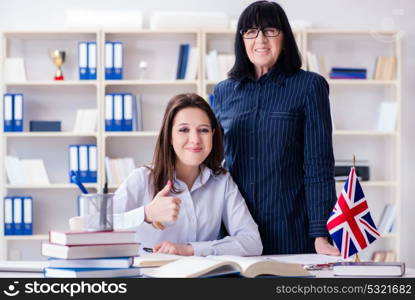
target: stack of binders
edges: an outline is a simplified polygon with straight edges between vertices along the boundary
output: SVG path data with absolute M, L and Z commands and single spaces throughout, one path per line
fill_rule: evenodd
M 106 41 L 105 46 L 105 80 L 123 80 L 123 42 L 116 42 Z
M 79 42 L 78 47 L 79 72 L 79 80 L 97 80 L 97 43 L 94 41 L 86 41 L 84 42 Z
M 176 79 L 179 80 L 195 80 L 197 76 L 198 63 L 199 55 L 199 49 L 196 47 L 192 47 L 187 43 L 185 44 L 180 44 L 179 48 L 178 63 L 177 62 Z
M 330 76 L 331 79 L 367 79 L 367 69 L 363 68 L 337 68 L 335 67 L 331 69 Z
M 4 96 L 4 132 L 23 132 L 23 94 L 19 93 L 5 93 Z
M 44 269 L 45 277 L 78 278 L 88 278 L 93 277 L 97 278 L 112 277 L 136 277 L 141 275 L 140 268 L 133 267 L 133 257 L 138 255 L 139 249 L 139 244 L 135 240 L 135 231 L 103 231 L 97 232 L 75 231 L 63 232 L 51 231 L 49 234 L 49 243 L 42 244 L 42 256 L 49 256 L 48 267 Z
M 136 98 L 134 94 L 128 93 L 110 93 L 105 95 L 105 131 L 142 131 L 141 103 L 140 98 Z
M 78 178 L 80 182 L 87 183 L 97 183 L 97 146 L 94 144 L 82 144 L 80 145 L 69 145 L 69 174 L 70 182 L 72 183 L 71 171 L 74 171 Z
M 33 202 L 32 197 L 25 196 L 19 197 L 16 196 L 12 197 L 4 197 L 4 235 L 32 235 L 33 221 L 32 223 L 33 213 Z

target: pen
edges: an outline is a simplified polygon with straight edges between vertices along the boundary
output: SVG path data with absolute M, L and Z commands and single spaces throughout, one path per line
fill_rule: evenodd
M 144 251 L 149 253 L 153 253 L 153 249 L 152 248 L 144 247 L 143 248 Z
M 333 263 L 328 263 L 324 264 L 305 264 L 304 267 L 305 269 L 310 270 L 329 270 L 333 268 Z
M 108 201 L 107 197 L 108 191 L 108 186 L 107 182 L 105 182 L 103 190 L 102 201 L 100 209 L 100 227 L 103 229 L 107 229 L 107 209 Z
M 81 182 L 79 180 L 74 171 L 71 171 L 70 174 L 72 182 L 76 184 L 82 192 L 84 194 L 88 194 L 88 192 Z

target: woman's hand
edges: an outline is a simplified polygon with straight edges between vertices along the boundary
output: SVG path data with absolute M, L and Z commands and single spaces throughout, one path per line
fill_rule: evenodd
M 181 200 L 175 197 L 169 197 L 168 195 L 171 189 L 171 183 L 169 180 L 166 185 L 155 197 L 151 202 L 144 207 L 145 217 L 145 221 L 149 223 L 158 222 L 167 223 L 174 222 L 177 220 L 180 208 Z
M 178 244 L 167 241 L 165 241 L 155 245 L 153 248 L 153 253 L 158 253 L 173 254 L 177 255 L 190 256 L 194 255 L 194 250 L 192 245 L 188 244 Z
M 318 254 L 322 254 L 336 256 L 340 256 L 340 253 L 338 249 L 329 243 L 327 238 L 325 237 L 319 237 L 315 238 L 315 249 Z

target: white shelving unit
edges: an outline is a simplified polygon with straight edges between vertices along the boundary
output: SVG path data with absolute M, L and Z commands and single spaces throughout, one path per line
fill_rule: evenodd
M 309 50 L 319 56 L 324 56 L 328 68 L 333 67 L 362 67 L 368 69 L 368 80 L 327 79 L 330 86 L 330 97 L 335 126 L 334 133 L 334 147 L 336 159 L 351 159 L 355 153 L 358 160 L 367 160 L 370 168 L 370 181 L 360 182 L 367 198 L 375 223 L 379 222 L 384 206 L 389 203 L 395 203 L 396 207 L 395 226 L 394 232 L 382 234 L 381 239 L 370 245 L 362 254 L 363 259 L 370 259 L 374 250 L 393 250 L 400 258 L 400 238 L 401 234 L 400 213 L 401 208 L 400 191 L 401 187 L 400 176 L 401 102 L 401 65 L 402 61 L 400 45 L 400 34 L 396 31 L 385 31 L 355 30 L 351 31 L 337 30 L 312 29 L 304 31 L 304 51 Z M 380 101 L 395 101 L 398 108 L 396 130 L 391 132 L 380 132 L 374 129 Z M 396 75 L 393 80 L 377 80 L 371 79 L 374 71 L 376 55 L 393 55 L 397 57 Z M 339 194 L 344 184 L 337 181 L 336 187 Z
M 4 225 L 1 226 L 0 248 L 0 259 L 38 259 L 40 254 L 40 242 L 47 239 L 48 231 L 52 229 L 64 229 L 68 227 L 68 219 L 77 213 L 76 201 L 79 192 L 76 186 L 69 183 L 68 164 L 68 145 L 82 143 L 96 143 L 99 147 L 100 131 L 80 134 L 72 132 L 75 120 L 76 110 L 80 108 L 93 108 L 98 109 L 100 96 L 100 84 L 99 80 L 83 81 L 78 80 L 78 42 L 84 40 L 100 42 L 100 33 L 92 31 L 61 31 L 57 32 L 3 32 L 1 42 L 3 56 L 1 60 L 2 67 L 6 57 L 24 57 L 27 81 L 21 82 L 2 82 L 0 87 L 2 96 L 7 92 L 18 92 L 24 94 L 24 132 L 12 132 L 4 133 L 2 120 L 1 125 L 1 178 L 0 192 L 2 200 L 5 195 L 14 196 L 33 196 L 33 236 L 4 236 Z M 22 158 L 39 158 L 43 159 L 51 183 L 47 185 L 16 185 L 7 183 L 4 165 L 4 155 L 12 155 Z M 65 81 L 53 81 L 53 76 L 56 69 L 48 55 L 48 49 L 58 49 L 66 51 L 66 61 L 63 67 Z M 61 120 L 62 132 L 29 132 L 29 120 Z M 96 191 L 99 184 L 85 184 L 91 192 Z M 1 201 L 1 222 L 3 225 L 3 201 Z M 39 245 L 39 251 L 32 251 L 35 245 Z M 101 57 L 101 48 L 98 52 L 99 60 Z
M 68 227 L 68 219 L 76 214 L 76 200 L 80 190 L 74 185 L 69 183 L 68 166 L 68 145 L 80 143 L 96 143 L 98 147 L 98 183 L 84 185 L 92 192 L 102 190 L 105 180 L 105 155 L 113 158 L 130 156 L 134 158 L 137 166 L 149 163 L 152 158 L 156 139 L 166 104 L 173 95 L 186 92 L 202 93 L 201 66 L 195 80 L 175 80 L 179 47 L 180 43 L 190 43 L 192 47 L 201 48 L 201 32 L 188 30 L 160 31 L 128 29 L 112 31 L 106 31 L 6 32 L 2 34 L 2 65 L 6 57 L 23 57 L 25 61 L 27 82 L 1 82 L 0 89 L 2 95 L 7 92 L 23 92 L 25 97 L 24 104 L 25 131 L 4 133 L 1 121 L 2 154 L 1 159 L 0 193 L 2 200 L 5 195 L 29 195 L 34 198 L 33 236 L 4 236 L 4 226 L 1 227 L 0 246 L 0 259 L 38 259 L 40 251 L 25 251 L 46 238 L 50 229 L 64 229 Z M 141 97 L 143 124 L 143 132 L 104 132 L 104 95 L 110 92 L 130 92 Z M 4 165 L 5 154 L 26 158 L 43 158 L 51 183 L 47 185 L 12 185 L 7 182 Z M 97 41 L 98 57 L 98 80 L 78 80 L 78 41 Z M 124 61 L 123 80 L 105 80 L 103 52 L 106 40 L 124 42 Z M 98 110 L 99 119 L 97 132 L 80 134 L 72 132 L 75 119 L 75 111 L 80 108 L 94 108 Z M 66 51 L 66 61 L 63 67 L 65 81 L 52 81 L 55 68 L 48 56 L 48 49 L 57 49 Z M 62 132 L 28 132 L 28 120 L 60 120 L 62 124 Z M 147 61 L 149 65 L 147 77 L 140 77 L 137 66 L 141 60 Z M 110 189 L 115 190 L 118 186 L 112 185 Z M 3 212 L 3 200 L 0 207 Z
M 34 236 L 4 236 L 2 226 L 0 238 L 0 259 L 39 259 L 29 249 L 36 243 L 48 239 L 47 232 L 52 229 L 65 229 L 70 217 L 76 214 L 76 199 L 79 194 L 77 187 L 69 183 L 67 153 L 68 144 L 85 143 L 96 143 L 98 147 L 98 183 L 85 185 L 91 192 L 102 190 L 105 180 L 105 158 L 133 157 L 137 166 L 150 163 L 166 103 L 174 95 L 186 92 L 195 92 L 205 97 L 212 92 L 216 82 L 206 80 L 205 56 L 211 49 L 217 49 L 219 53 L 230 54 L 234 51 L 234 31 L 144 30 L 126 29 L 122 30 L 39 32 L 6 32 L 2 34 L 3 63 L 5 57 L 24 57 L 27 70 L 27 82 L 0 83 L 1 95 L 7 92 L 22 92 L 25 96 L 25 133 L 4 133 L 2 121 L 0 134 L 2 155 L 0 161 L 0 196 L 13 195 L 32 195 L 34 203 Z M 396 202 L 399 206 L 400 189 L 399 166 L 400 124 L 397 131 L 389 133 L 380 133 L 367 126 L 341 127 L 334 129 L 335 158 L 350 158 L 349 153 L 356 151 L 357 159 L 370 159 L 370 144 L 375 143 L 374 151 L 383 151 L 383 157 L 371 160 L 372 181 L 362 182 L 362 186 L 377 219 L 385 203 Z M 143 132 L 104 132 L 104 95 L 113 92 L 130 92 L 142 98 Z M 381 32 L 394 38 L 395 52 L 398 57 L 398 77 L 391 81 L 366 80 L 329 80 L 332 104 L 345 100 L 335 96 L 352 91 L 356 96 L 360 92 L 381 94 L 386 91 L 395 102 L 400 103 L 400 58 L 399 37 L 396 32 Z M 43 158 L 51 183 L 43 186 L 13 185 L 7 183 L 3 159 L 6 154 L 27 158 Z M 321 45 L 313 43 L 316 39 L 322 41 L 325 51 L 333 50 L 330 45 L 336 42 L 338 38 L 358 37 L 358 41 L 373 39 L 373 34 L 369 31 L 308 30 L 295 32 L 295 37 L 303 57 L 303 69 L 306 65 L 304 53 L 309 49 L 318 50 Z M 77 42 L 96 40 L 98 47 L 98 79 L 94 81 L 78 81 Z M 104 41 L 121 41 L 124 45 L 124 80 L 104 80 Z M 199 48 L 199 67 L 196 80 L 174 80 L 180 43 L 187 43 Z M 95 133 L 77 134 L 72 132 L 76 110 L 80 108 L 97 108 L 99 116 L 98 129 Z M 47 54 L 47 49 L 59 49 L 67 51 L 67 61 L 63 67 L 65 81 L 53 81 L 54 67 Z M 62 132 L 28 132 L 28 120 L 62 120 Z M 399 256 L 400 223 L 396 232 L 384 235 L 382 247 L 392 246 Z M 149 62 L 146 76 L 142 77 L 137 69 L 141 60 Z M 369 110 L 375 106 L 376 99 L 366 99 L 358 99 L 369 104 Z M 390 153 L 385 144 L 392 150 L 394 159 L 382 165 Z M 353 64 L 346 55 L 343 62 Z M 336 183 L 337 189 L 342 189 L 343 183 Z M 110 185 L 111 191 L 115 190 L 118 186 Z M 384 202 L 376 203 L 378 196 Z M 347 157 L 336 157 L 345 153 Z M 3 104 L 0 109 L 3 118 Z M 3 212 L 3 200 L 0 207 Z M 334 114 L 336 121 L 339 114 Z M 3 213 L 0 220 L 3 224 Z M 375 57 L 372 53 L 373 65 Z

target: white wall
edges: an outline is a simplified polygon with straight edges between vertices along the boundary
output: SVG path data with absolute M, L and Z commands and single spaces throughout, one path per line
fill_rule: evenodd
M 347 29 L 399 29 L 404 33 L 402 44 L 403 66 L 403 107 L 402 172 L 401 176 L 403 184 L 402 195 L 402 214 L 403 222 L 402 243 L 401 247 L 403 260 L 407 262 L 409 266 L 415 267 L 415 256 L 412 250 L 415 246 L 415 236 L 411 230 L 415 225 L 415 202 L 412 198 L 412 182 L 415 178 L 415 161 L 414 157 L 415 141 L 415 119 L 412 114 L 415 110 L 415 102 L 412 95 L 415 95 L 415 88 L 413 72 L 415 68 L 415 20 L 414 16 L 415 8 L 415 1 L 407 0 L 312 0 L 282 0 L 278 2 L 285 8 L 290 20 L 297 19 L 304 19 L 310 21 L 314 26 Z M 203 11 L 223 11 L 233 18 L 237 18 L 241 11 L 252 1 L 244 0 L 211 0 L 207 1 L 191 0 L 164 0 L 154 1 L 132 0 L 119 0 L 115 1 L 105 0 L 15 0 L 11 1 L 0 1 L 0 30 L 47 29 L 61 29 L 65 22 L 65 10 L 79 8 L 112 10 L 121 9 L 141 10 L 144 14 L 144 24 L 148 24 L 149 15 L 153 10 L 186 11 L 190 10 Z

